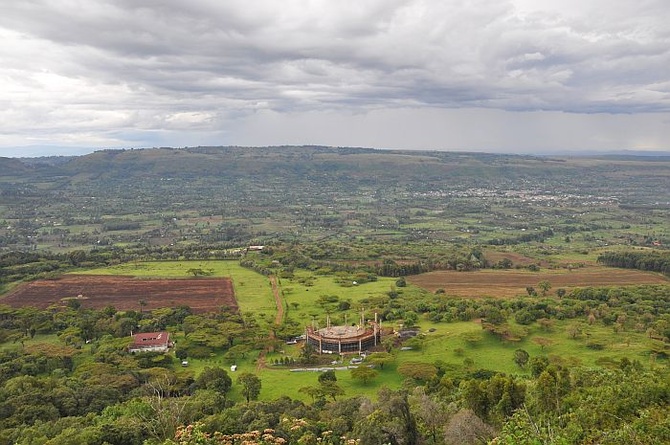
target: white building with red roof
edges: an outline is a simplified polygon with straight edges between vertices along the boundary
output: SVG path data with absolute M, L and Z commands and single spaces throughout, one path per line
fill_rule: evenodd
M 168 332 L 162 331 L 164 332 L 157 332 L 139 333 L 133 335 L 133 343 L 129 346 L 128 351 L 132 353 L 143 352 L 167 352 L 172 345 Z

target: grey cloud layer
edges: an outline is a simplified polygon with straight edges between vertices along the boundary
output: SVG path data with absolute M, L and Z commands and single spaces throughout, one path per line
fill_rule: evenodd
M 3 131 L 19 133 L 31 127 L 74 139 L 95 140 L 103 144 L 128 138 L 132 131 L 224 128 L 230 120 L 260 112 L 298 113 L 334 110 L 361 112 L 392 108 L 429 107 L 448 109 L 477 107 L 518 111 L 546 110 L 579 113 L 670 112 L 670 7 L 665 0 L 521 1 L 480 0 L 410 1 L 230 1 L 42 0 L 5 1 L 0 7 L 0 77 Z

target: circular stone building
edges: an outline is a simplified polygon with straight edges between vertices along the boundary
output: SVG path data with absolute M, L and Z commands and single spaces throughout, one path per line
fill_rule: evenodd
M 320 353 L 331 354 L 359 353 L 373 348 L 379 344 L 381 340 L 381 328 L 377 321 L 370 321 L 356 325 L 348 326 L 331 326 L 329 318 L 327 328 L 318 329 L 313 326 L 306 327 L 306 339 L 307 343 Z

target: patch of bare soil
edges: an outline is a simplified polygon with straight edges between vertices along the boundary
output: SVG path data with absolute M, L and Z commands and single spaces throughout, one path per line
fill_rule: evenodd
M 16 307 L 30 306 L 40 308 L 66 305 L 68 300 L 75 299 L 81 303 L 82 307 L 98 309 L 111 306 L 119 310 L 150 310 L 163 307 L 189 306 L 196 313 L 215 311 L 222 307 L 238 309 L 231 280 L 227 278 L 152 279 L 146 279 L 124 276 L 65 275 L 54 280 L 39 280 L 21 285 L 0 301 L 1 303 Z
M 483 270 L 466 272 L 450 271 L 436 271 L 408 277 L 407 281 L 413 284 L 424 288 L 433 292 L 439 289 L 444 289 L 447 295 L 463 297 L 512 297 L 527 294 L 526 287 L 535 287 L 539 293 L 538 282 L 547 281 L 551 284 L 550 295 L 558 288 L 568 289 L 578 287 L 601 286 L 619 286 L 649 284 L 670 284 L 670 279 L 658 274 L 633 270 L 599 267 L 587 267 L 581 269 L 532 272 L 528 271 L 508 270 Z

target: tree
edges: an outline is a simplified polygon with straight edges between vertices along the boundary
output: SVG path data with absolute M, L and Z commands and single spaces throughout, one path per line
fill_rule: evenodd
M 528 408 L 517 411 L 503 423 L 502 431 L 497 436 L 498 444 L 503 445 L 532 444 L 554 444 L 573 443 L 563 436 L 562 432 L 556 430 L 555 425 L 549 422 L 537 422 L 531 415 Z
M 533 342 L 539 345 L 544 352 L 545 347 L 550 346 L 553 344 L 553 340 L 550 339 L 545 337 L 533 337 Z
M 524 369 L 529 360 L 529 356 L 528 352 L 522 349 L 517 349 L 514 354 L 514 362 L 520 367 Z
M 406 391 L 393 391 L 383 387 L 378 394 L 378 401 L 374 403 L 364 403 L 359 412 L 359 419 L 355 422 L 354 432 L 355 436 L 360 439 L 360 444 L 382 444 L 405 445 L 414 445 L 421 442 L 416 419 L 411 409 L 408 395 Z
M 523 325 L 529 325 L 536 320 L 536 316 L 534 312 L 527 309 L 523 309 L 518 311 L 514 314 L 514 318 L 517 323 Z
M 479 343 L 483 340 L 483 336 L 481 332 L 475 331 L 468 331 L 461 334 L 460 333 L 460 338 L 466 342 L 469 346 L 474 346 Z
M 403 327 L 412 327 L 416 325 L 419 319 L 419 317 L 417 313 L 413 311 L 406 311 L 403 316 Z
M 426 363 L 414 362 L 407 362 L 398 366 L 398 373 L 402 375 L 403 377 L 425 382 L 433 378 L 437 375 L 437 369 L 434 365 Z
M 537 378 L 535 385 L 535 392 L 537 407 L 542 412 L 552 411 L 557 407 L 558 403 L 556 395 L 556 390 L 557 384 L 555 375 L 545 370 Z
M 175 355 L 178 359 L 182 361 L 186 359 L 188 356 L 188 351 L 185 349 L 181 348 L 177 348 L 175 351 Z
M 397 341 L 396 337 L 394 336 L 386 336 L 388 337 L 382 339 L 382 343 L 381 341 L 382 346 L 387 353 L 391 353 L 392 350 L 396 347 Z
M 430 438 L 430 443 L 438 443 L 439 432 L 443 429 L 449 418 L 453 414 L 451 406 L 446 406 L 433 399 L 426 394 L 424 387 L 416 387 L 409 399 L 412 408 L 412 412 L 415 413 L 418 428 L 424 435 Z
M 249 345 L 245 344 L 233 345 L 225 354 L 224 357 L 229 363 L 233 364 L 237 362 L 240 358 L 244 358 L 251 349 Z
M 303 393 L 311 397 L 313 403 L 317 398 L 323 397 L 322 396 L 322 395 L 320 387 L 316 386 L 305 386 L 298 389 L 298 393 Z
M 378 366 L 383 370 L 385 364 L 387 364 L 394 360 L 394 356 L 387 352 L 376 352 L 367 357 L 367 361 L 376 366 Z
M 497 265 L 498 268 L 507 269 L 508 269 L 512 268 L 513 264 L 512 260 L 508 258 L 504 258 L 498 262 Z
M 571 338 L 575 339 L 582 334 L 583 330 L 583 325 L 580 323 L 571 323 L 566 329 L 566 331 Z
M 471 379 L 469 380 L 462 380 L 459 386 L 462 401 L 465 406 L 479 416 L 485 416 L 489 409 L 489 404 L 483 386 L 478 380 Z
M 214 329 L 218 329 L 219 333 L 223 335 L 227 341 L 227 347 L 230 348 L 233 346 L 235 339 L 239 338 L 244 332 L 244 328 L 242 324 L 228 321 L 224 321 L 215 326 Z M 218 346 L 211 337 L 208 346 L 216 347 Z M 217 336 L 212 336 L 215 338 Z
M 351 375 L 352 379 L 360 381 L 365 385 L 378 376 L 378 372 L 366 366 L 358 366 L 358 367 L 351 369 Z
M 197 378 L 194 385 L 196 389 L 207 389 L 214 390 L 223 395 L 225 395 L 232 388 L 232 380 L 225 369 L 218 367 L 206 367 Z
M 498 308 L 494 306 L 489 306 L 484 308 L 484 317 L 487 322 L 496 325 L 504 323 L 506 320 L 506 315 Z
M 187 274 L 191 274 L 195 277 L 203 275 L 208 275 L 208 272 L 204 271 L 202 268 L 191 268 L 186 271 Z
M 454 444 L 463 445 L 486 443 L 495 436 L 495 429 L 481 420 L 472 410 L 466 409 L 462 409 L 453 416 L 448 423 L 444 431 L 445 437 L 445 442 L 450 445 Z
M 242 392 L 248 404 L 252 400 L 256 400 L 260 394 L 261 386 L 261 381 L 258 377 L 251 373 L 246 372 L 241 374 L 238 378 L 238 383 L 242 385 Z
M 302 362 L 306 364 L 310 364 L 314 362 L 316 356 L 316 352 L 315 347 L 308 343 L 305 343 L 301 351 L 300 355 Z
M 542 296 L 546 296 L 548 292 L 551 288 L 552 287 L 549 281 L 545 280 L 543 280 L 538 283 L 538 286 L 541 291 Z
M 334 401 L 336 401 L 336 398 L 345 394 L 345 391 L 338 385 L 336 381 L 328 380 L 320 382 L 319 389 L 321 395 L 325 397 L 330 397 Z
M 336 382 L 337 380 L 334 370 L 330 369 L 326 371 L 321 373 L 318 377 L 318 381 L 319 383 L 330 382 Z
M 534 377 L 538 377 L 549 365 L 549 361 L 547 357 L 543 356 L 538 356 L 530 358 L 530 362 L 529 360 L 531 373 Z
M 170 390 L 174 383 L 172 376 L 165 374 L 154 379 L 148 382 L 146 386 L 150 393 L 149 397 L 142 400 L 138 400 L 134 406 L 135 410 L 135 415 L 144 425 L 151 436 L 159 440 L 164 440 L 173 437 L 179 425 L 184 424 L 184 411 L 186 404 L 186 400 L 178 397 L 168 397 Z

